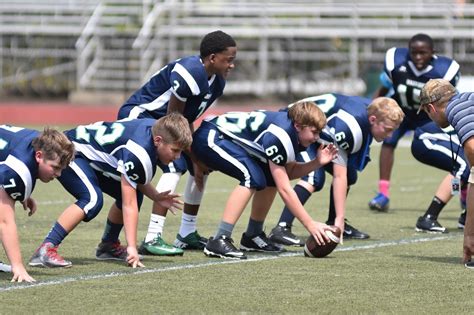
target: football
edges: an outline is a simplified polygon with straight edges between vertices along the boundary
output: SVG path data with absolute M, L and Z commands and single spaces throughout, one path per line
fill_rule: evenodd
M 341 234 L 341 230 L 335 226 L 331 226 L 337 232 L 334 232 L 327 230 L 325 234 L 329 237 L 330 241 L 324 245 L 318 245 L 313 236 L 311 234 L 308 238 L 305 243 L 304 250 L 304 255 L 307 257 L 316 258 L 320 258 L 324 257 L 328 255 L 336 248 L 340 241 Z

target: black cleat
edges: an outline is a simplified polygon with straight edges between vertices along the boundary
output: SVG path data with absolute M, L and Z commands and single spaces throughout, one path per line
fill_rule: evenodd
M 425 215 L 418 218 L 415 229 L 417 232 L 438 233 L 448 233 L 448 231 L 445 227 L 441 226 L 437 220 L 436 219 L 429 215 Z
M 345 225 L 343 233 L 343 238 L 346 239 L 367 239 L 371 237 L 366 233 L 360 231 L 354 227 L 349 224 L 348 223 L 346 219 L 345 221 Z M 334 225 L 334 222 L 326 222 L 326 224 L 330 225 Z
M 248 236 L 243 232 L 240 244 L 240 250 L 246 251 L 263 252 L 276 253 L 284 251 L 284 248 L 280 245 L 274 243 L 266 236 L 265 232 L 261 232 L 261 233 L 252 237 Z
M 292 233 L 291 228 L 292 227 L 285 222 L 281 222 L 275 227 L 274 227 L 268 237 L 269 237 L 270 241 L 275 242 L 273 243 L 289 246 L 296 246 L 300 247 L 304 246 L 304 242 L 298 237 Z
M 222 258 L 227 259 L 245 259 L 247 258 L 243 252 L 238 250 L 233 244 L 233 240 L 225 235 L 222 235 L 216 238 L 210 237 L 203 251 L 206 256 Z

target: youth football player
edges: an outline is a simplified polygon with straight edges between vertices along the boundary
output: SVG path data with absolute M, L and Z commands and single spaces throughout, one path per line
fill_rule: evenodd
M 433 121 L 416 128 L 411 148 L 412 154 L 418 161 L 445 171 L 450 172 L 442 181 L 435 194 L 430 205 L 423 216 L 419 217 L 416 224 L 416 230 L 420 232 L 439 233 L 444 233 L 449 231 L 437 221 L 438 217 L 443 208 L 455 194 L 459 194 L 461 206 L 463 210 L 458 220 L 458 228 L 464 228 L 465 216 L 467 185 L 469 174 L 469 168 L 464 156 L 464 151 L 454 130 L 451 126 L 441 129 Z
M 219 171 L 238 180 L 239 184 L 231 193 L 227 201 L 221 221 L 215 235 L 209 239 L 203 252 L 209 256 L 225 258 L 246 259 L 245 251 L 278 252 L 283 249 L 269 241 L 263 230 L 263 223 L 277 191 L 294 214 L 320 244 L 329 240 L 323 231 L 330 229 L 326 224 L 313 221 L 299 201 L 290 184 L 290 179 L 297 178 L 330 161 L 335 157 L 337 151 L 333 145 L 318 149 L 317 158 L 307 163 L 295 163 L 296 154 L 317 140 L 326 120 L 321 110 L 309 102 L 302 102 L 295 105 L 286 112 L 256 111 L 247 113 L 241 112 L 231 112 L 202 123 L 194 135 L 192 150 L 200 160 L 213 170 Z M 232 234 L 235 225 L 253 195 L 252 211 L 246 232 L 242 236 L 239 250 L 233 245 Z
M 153 118 L 157 119 L 175 111 L 182 113 L 188 121 L 192 131 L 194 121 L 200 117 L 223 93 L 226 77 L 234 67 L 237 50 L 236 43 L 231 36 L 221 31 L 214 31 L 204 36 L 200 45 L 200 54 L 179 59 L 171 62 L 151 77 L 149 81 L 132 95 L 120 109 L 118 118 Z M 184 196 L 185 202 L 180 228 L 173 246 L 165 242 L 163 238 L 163 230 L 168 209 L 154 203 L 147 233 L 139 251 L 144 254 L 161 255 L 183 255 L 183 249 L 203 249 L 208 239 L 199 235 L 196 228 L 197 216 L 207 175 L 207 169 L 201 164 L 195 162 L 192 168 L 186 165 L 191 163 L 191 156 L 184 154 L 180 158 L 167 165 L 159 165 L 164 172 L 155 188 L 159 191 L 174 191 L 181 177 L 188 168 L 195 171 L 189 175 Z
M 35 130 L 5 125 L 0 125 L 0 237 L 10 263 L 13 274 L 12 282 L 31 282 L 36 281 L 27 272 L 23 264 L 20 249 L 17 229 L 15 221 L 15 202 L 20 202 L 25 210 L 29 209 L 28 215 L 33 215 L 37 209 L 36 202 L 31 197 L 37 178 L 46 183 L 60 176 L 62 171 L 70 163 L 74 156 L 74 147 L 70 140 L 61 132 L 47 127 L 41 133 Z
M 180 207 L 176 196 L 167 192 L 159 193 L 150 183 L 155 173 L 157 161 L 166 164 L 180 157 L 181 151 L 190 147 L 192 139 L 188 121 L 180 113 L 173 113 L 159 119 L 140 119 L 111 122 L 100 122 L 89 125 L 82 125 L 65 133 L 73 143 L 77 152 L 74 160 L 58 179 L 65 189 L 78 200 L 68 207 L 60 216 L 29 262 L 29 266 L 54 267 L 71 267 L 73 262 L 64 259 L 57 253 L 58 247 L 68 234 L 82 221 L 88 222 L 97 216 L 103 205 L 103 192 L 109 195 L 116 200 L 109 212 L 103 237 L 96 251 L 96 258 L 100 260 L 117 260 L 126 261 L 131 267 L 142 267 L 136 245 L 138 213 L 144 195 L 166 208 Z M 119 237 L 122 227 L 125 227 L 127 247 L 120 245 Z
M 313 192 L 321 190 L 325 182 L 325 171 L 331 174 L 333 178 L 331 184 L 329 213 L 326 224 L 338 226 L 343 232 L 343 238 L 367 239 L 369 235 L 356 229 L 345 222 L 346 199 L 350 186 L 357 182 L 357 171 L 362 171 L 370 160 L 369 152 L 371 143 L 373 139 L 379 142 L 392 135 L 400 124 L 404 116 L 403 112 L 393 99 L 382 97 L 372 100 L 355 96 L 349 96 L 338 94 L 326 94 L 312 97 L 302 100 L 314 102 L 326 115 L 328 122 L 321 134 L 321 138 L 326 142 L 333 143 L 338 147 L 338 158 L 328 164 L 323 168 L 317 169 L 302 178 L 293 188 L 301 203 L 305 204 Z M 278 225 L 270 232 L 270 239 L 278 244 L 301 246 L 305 244 L 291 232 L 291 226 L 294 220 L 294 214 L 286 206 L 282 212 Z M 308 161 L 314 158 L 315 151 L 314 144 L 298 155 L 298 161 Z
M 429 121 L 428 116 L 424 113 L 416 114 L 419 107 L 420 92 L 425 83 L 430 79 L 441 78 L 448 80 L 455 86 L 460 76 L 458 63 L 452 59 L 435 54 L 432 38 L 425 34 L 416 34 L 410 40 L 407 48 L 391 48 L 386 52 L 384 71 L 380 78 L 382 86 L 375 95 L 384 97 L 388 93 L 402 108 L 406 116 L 399 129 L 388 139 L 383 142 L 379 160 L 379 173 L 378 194 L 368 203 L 371 210 L 386 211 L 389 207 L 389 197 L 390 179 L 394 161 L 394 152 L 401 137 L 409 130 L 413 130 L 417 127 Z
M 449 81 L 442 79 L 432 79 L 426 83 L 421 92 L 420 99 L 420 110 L 423 110 L 440 128 L 445 128 L 451 125 L 454 129 L 458 137 L 464 151 L 465 157 L 471 167 L 468 179 L 466 216 L 464 232 L 463 253 L 463 261 L 468 268 L 474 268 L 474 265 L 471 260 L 474 253 L 474 191 L 472 187 L 474 180 L 474 119 L 472 111 L 474 104 L 474 93 L 470 92 L 462 93 L 457 93 L 456 89 Z

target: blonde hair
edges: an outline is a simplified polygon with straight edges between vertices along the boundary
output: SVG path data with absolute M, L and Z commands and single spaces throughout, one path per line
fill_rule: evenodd
M 153 137 L 160 136 L 162 137 L 164 142 L 169 144 L 174 143 L 180 146 L 182 150 L 189 148 L 192 142 L 192 133 L 190 128 L 189 123 L 185 117 L 181 114 L 177 112 L 173 112 L 157 120 L 155 124 L 153 125 L 152 130 Z
M 400 124 L 404 118 L 405 114 L 403 112 L 401 108 L 394 99 L 385 97 L 379 97 L 372 100 L 367 109 L 368 117 L 373 115 L 379 120 L 388 120 L 393 122 L 397 124 Z
M 288 110 L 288 116 L 292 121 L 293 123 L 297 123 L 303 126 L 315 127 L 320 132 L 326 125 L 326 116 L 322 111 L 314 102 L 308 101 L 298 101 L 291 106 Z
M 46 160 L 54 160 L 58 158 L 61 168 L 65 168 L 73 160 L 75 152 L 73 143 L 70 141 L 64 133 L 57 130 L 49 127 L 45 127 L 42 133 L 41 133 L 32 141 L 32 145 L 35 151 L 40 151 L 43 153 Z

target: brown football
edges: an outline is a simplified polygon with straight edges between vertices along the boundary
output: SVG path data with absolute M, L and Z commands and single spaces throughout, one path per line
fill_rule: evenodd
M 328 230 L 325 232 L 331 241 L 326 243 L 325 245 L 318 245 L 313 236 L 311 234 L 306 241 L 304 248 L 304 255 L 307 257 L 316 258 L 320 258 L 324 257 L 328 255 L 336 248 L 340 241 L 341 234 L 341 230 L 335 226 L 331 226 L 337 232 L 333 232 Z

